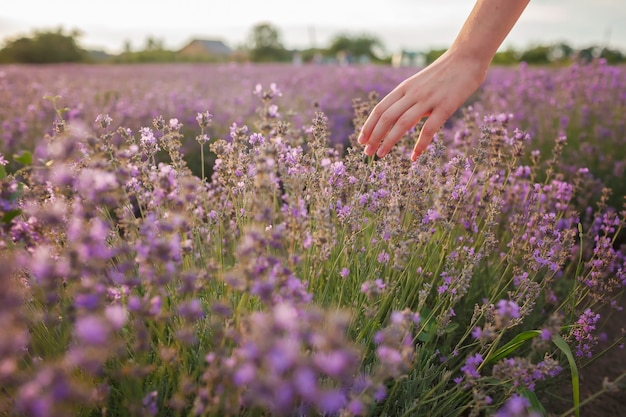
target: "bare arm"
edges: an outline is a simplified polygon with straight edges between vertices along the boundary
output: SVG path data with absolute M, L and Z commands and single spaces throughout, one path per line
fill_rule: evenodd
M 383 158 L 405 133 L 423 118 L 427 117 L 411 156 L 414 162 L 430 143 L 434 135 L 445 122 L 484 81 L 489 65 L 497 50 L 517 21 L 528 4 L 530 0 L 478 0 L 450 48 L 440 57 L 424 69 L 402 82 L 376 105 L 361 130 L 358 141 L 365 146 L 365 153 L 370 156 L 376 154 Z

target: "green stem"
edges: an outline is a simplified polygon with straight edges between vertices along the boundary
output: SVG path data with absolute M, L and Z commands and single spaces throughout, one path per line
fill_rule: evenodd
M 560 415 L 559 417 L 568 417 L 572 415 L 572 413 L 577 412 L 585 405 L 605 394 L 609 392 L 609 388 L 605 387 L 600 390 L 587 398 L 583 401 L 578 404 L 578 406 L 574 406 L 569 409 Z M 612 384 L 617 386 L 622 379 L 626 378 L 626 372 L 624 372 L 616 378 Z
M 205 177 L 205 169 L 204 150 L 204 144 L 201 144 L 201 150 L 200 148 L 201 153 L 201 172 L 202 180 L 204 183 Z

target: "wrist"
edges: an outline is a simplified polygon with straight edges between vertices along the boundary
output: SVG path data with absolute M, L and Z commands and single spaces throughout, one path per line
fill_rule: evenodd
M 493 57 L 484 53 L 485 52 L 473 54 L 470 50 L 462 48 L 457 48 L 453 46 L 444 53 L 440 58 L 443 61 L 447 61 L 455 67 L 462 68 L 479 84 L 484 80 Z

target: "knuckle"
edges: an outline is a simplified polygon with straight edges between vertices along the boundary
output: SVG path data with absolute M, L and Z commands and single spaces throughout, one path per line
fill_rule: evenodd
M 379 119 L 382 124 L 386 126 L 393 124 L 394 120 L 393 116 L 387 113 L 382 113 L 384 114 L 381 114 Z
M 415 123 L 414 122 L 410 116 L 406 114 L 402 116 L 397 120 L 396 125 L 405 131 L 410 129 L 411 127 L 415 125 Z

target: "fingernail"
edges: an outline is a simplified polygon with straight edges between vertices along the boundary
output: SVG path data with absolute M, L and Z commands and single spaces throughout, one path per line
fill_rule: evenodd
M 379 149 L 377 152 L 377 156 L 380 158 L 384 157 L 386 155 L 386 151 L 385 153 L 382 149 Z
M 372 147 L 371 145 L 367 145 L 364 150 L 364 153 L 368 155 L 370 155 L 371 151 L 372 151 Z
M 364 144 L 365 142 L 364 136 L 363 134 L 359 134 L 358 138 L 357 140 L 359 144 Z

